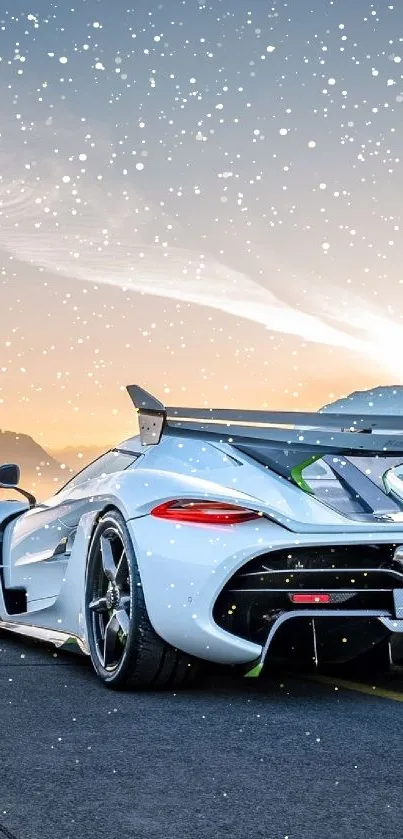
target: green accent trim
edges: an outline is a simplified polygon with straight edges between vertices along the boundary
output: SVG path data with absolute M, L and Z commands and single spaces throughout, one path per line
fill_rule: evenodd
M 263 668 L 263 664 L 261 661 L 250 670 L 245 673 L 245 678 L 258 678 Z
M 76 650 L 79 645 L 77 639 L 73 636 L 69 636 L 59 647 L 60 650 Z
M 313 494 L 313 490 L 312 490 L 307 482 L 303 479 L 302 473 L 305 468 L 318 460 L 322 459 L 323 454 L 319 454 L 317 455 L 313 455 L 309 458 L 291 469 L 291 476 L 293 481 L 306 493 Z

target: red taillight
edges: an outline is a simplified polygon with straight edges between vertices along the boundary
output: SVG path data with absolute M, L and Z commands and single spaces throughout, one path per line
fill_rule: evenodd
M 291 594 L 290 598 L 293 603 L 300 604 L 323 603 L 328 603 L 332 600 L 330 594 L 316 593 L 299 593 L 295 594 Z
M 211 524 L 227 525 L 228 524 L 236 524 L 254 519 L 260 517 L 259 513 L 239 506 L 225 503 L 210 501 L 175 500 L 164 503 L 155 508 L 151 512 L 152 516 L 159 518 L 190 523 Z

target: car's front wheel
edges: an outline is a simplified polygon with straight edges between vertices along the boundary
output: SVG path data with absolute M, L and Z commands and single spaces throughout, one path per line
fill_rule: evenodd
M 97 674 L 106 686 L 117 689 L 152 689 L 178 687 L 192 682 L 200 666 L 198 661 L 165 643 L 155 632 L 148 618 L 138 567 L 132 543 L 124 519 L 118 511 L 109 511 L 100 519 L 93 535 L 89 553 L 86 580 L 85 607 L 88 643 L 93 666 Z

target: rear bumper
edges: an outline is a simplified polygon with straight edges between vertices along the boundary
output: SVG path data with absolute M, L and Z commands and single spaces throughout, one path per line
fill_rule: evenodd
M 289 600 L 287 611 L 280 606 L 280 614 L 274 614 L 258 634 L 245 632 L 223 620 L 216 609 L 222 595 L 231 591 L 226 609 L 231 612 L 234 579 L 257 570 L 246 568 L 252 561 L 265 564 L 281 552 L 287 562 L 291 553 L 316 551 L 321 562 L 327 560 L 325 552 L 352 549 L 356 560 L 362 559 L 360 574 L 379 572 L 379 564 L 367 562 L 367 549 L 377 543 L 382 551 L 401 543 L 403 534 L 391 547 L 391 538 L 379 533 L 372 533 L 367 545 L 362 534 L 355 534 L 347 540 L 345 534 L 324 536 L 286 533 L 283 528 L 266 520 L 245 523 L 228 529 L 185 525 L 144 516 L 127 522 L 137 559 L 149 618 L 157 634 L 173 646 L 197 657 L 221 664 L 251 666 L 267 657 L 269 648 L 287 625 L 298 633 L 296 618 L 311 620 L 310 611 L 328 627 L 336 619 L 350 624 L 351 634 L 357 630 L 364 635 L 369 621 L 387 637 L 389 633 L 403 633 L 403 566 L 397 577 L 392 567 L 381 573 L 381 585 L 375 576 L 367 590 L 368 602 L 360 597 L 366 585 L 356 573 L 350 586 L 358 600 L 351 599 L 346 603 L 336 603 L 328 610 L 295 609 Z M 322 590 L 326 590 L 325 575 L 321 567 L 316 582 Z M 258 597 L 271 599 L 274 592 L 265 591 L 265 581 Z M 336 587 L 343 592 L 347 586 L 344 578 Z M 372 600 L 380 589 L 383 601 Z M 283 581 L 273 587 L 284 590 Z M 287 588 L 302 589 L 293 582 Z M 290 573 L 299 574 L 295 566 Z
M 219 625 L 235 635 L 262 645 L 262 651 L 257 661 L 262 665 L 267 657 L 306 662 L 326 663 L 347 662 L 366 652 L 394 633 L 403 633 L 403 565 L 395 557 L 396 544 L 326 545 L 309 545 L 298 543 L 291 548 L 272 550 L 256 557 L 237 571 L 223 588 L 214 606 L 214 618 Z

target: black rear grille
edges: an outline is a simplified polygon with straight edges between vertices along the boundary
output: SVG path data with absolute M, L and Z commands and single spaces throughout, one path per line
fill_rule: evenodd
M 243 567 L 240 573 L 244 573 L 248 570 L 260 570 L 263 566 L 273 570 L 301 568 L 334 568 L 338 569 L 347 568 L 377 569 L 395 567 L 403 572 L 403 566 L 393 560 L 393 555 L 398 544 L 388 544 L 384 545 L 374 544 L 366 545 L 306 546 L 301 546 L 271 551 L 256 558 Z
M 241 637 L 261 643 L 275 619 L 285 611 L 305 611 L 314 609 L 318 611 L 329 610 L 381 610 L 388 614 L 394 615 L 393 589 L 403 589 L 403 564 L 392 558 L 397 545 L 388 545 L 350 545 L 323 547 L 299 547 L 266 553 L 255 558 L 240 569 L 228 582 L 215 603 L 214 614 L 215 621 L 225 629 Z M 330 598 L 329 602 L 309 604 L 292 602 L 292 595 L 305 592 L 326 593 Z

